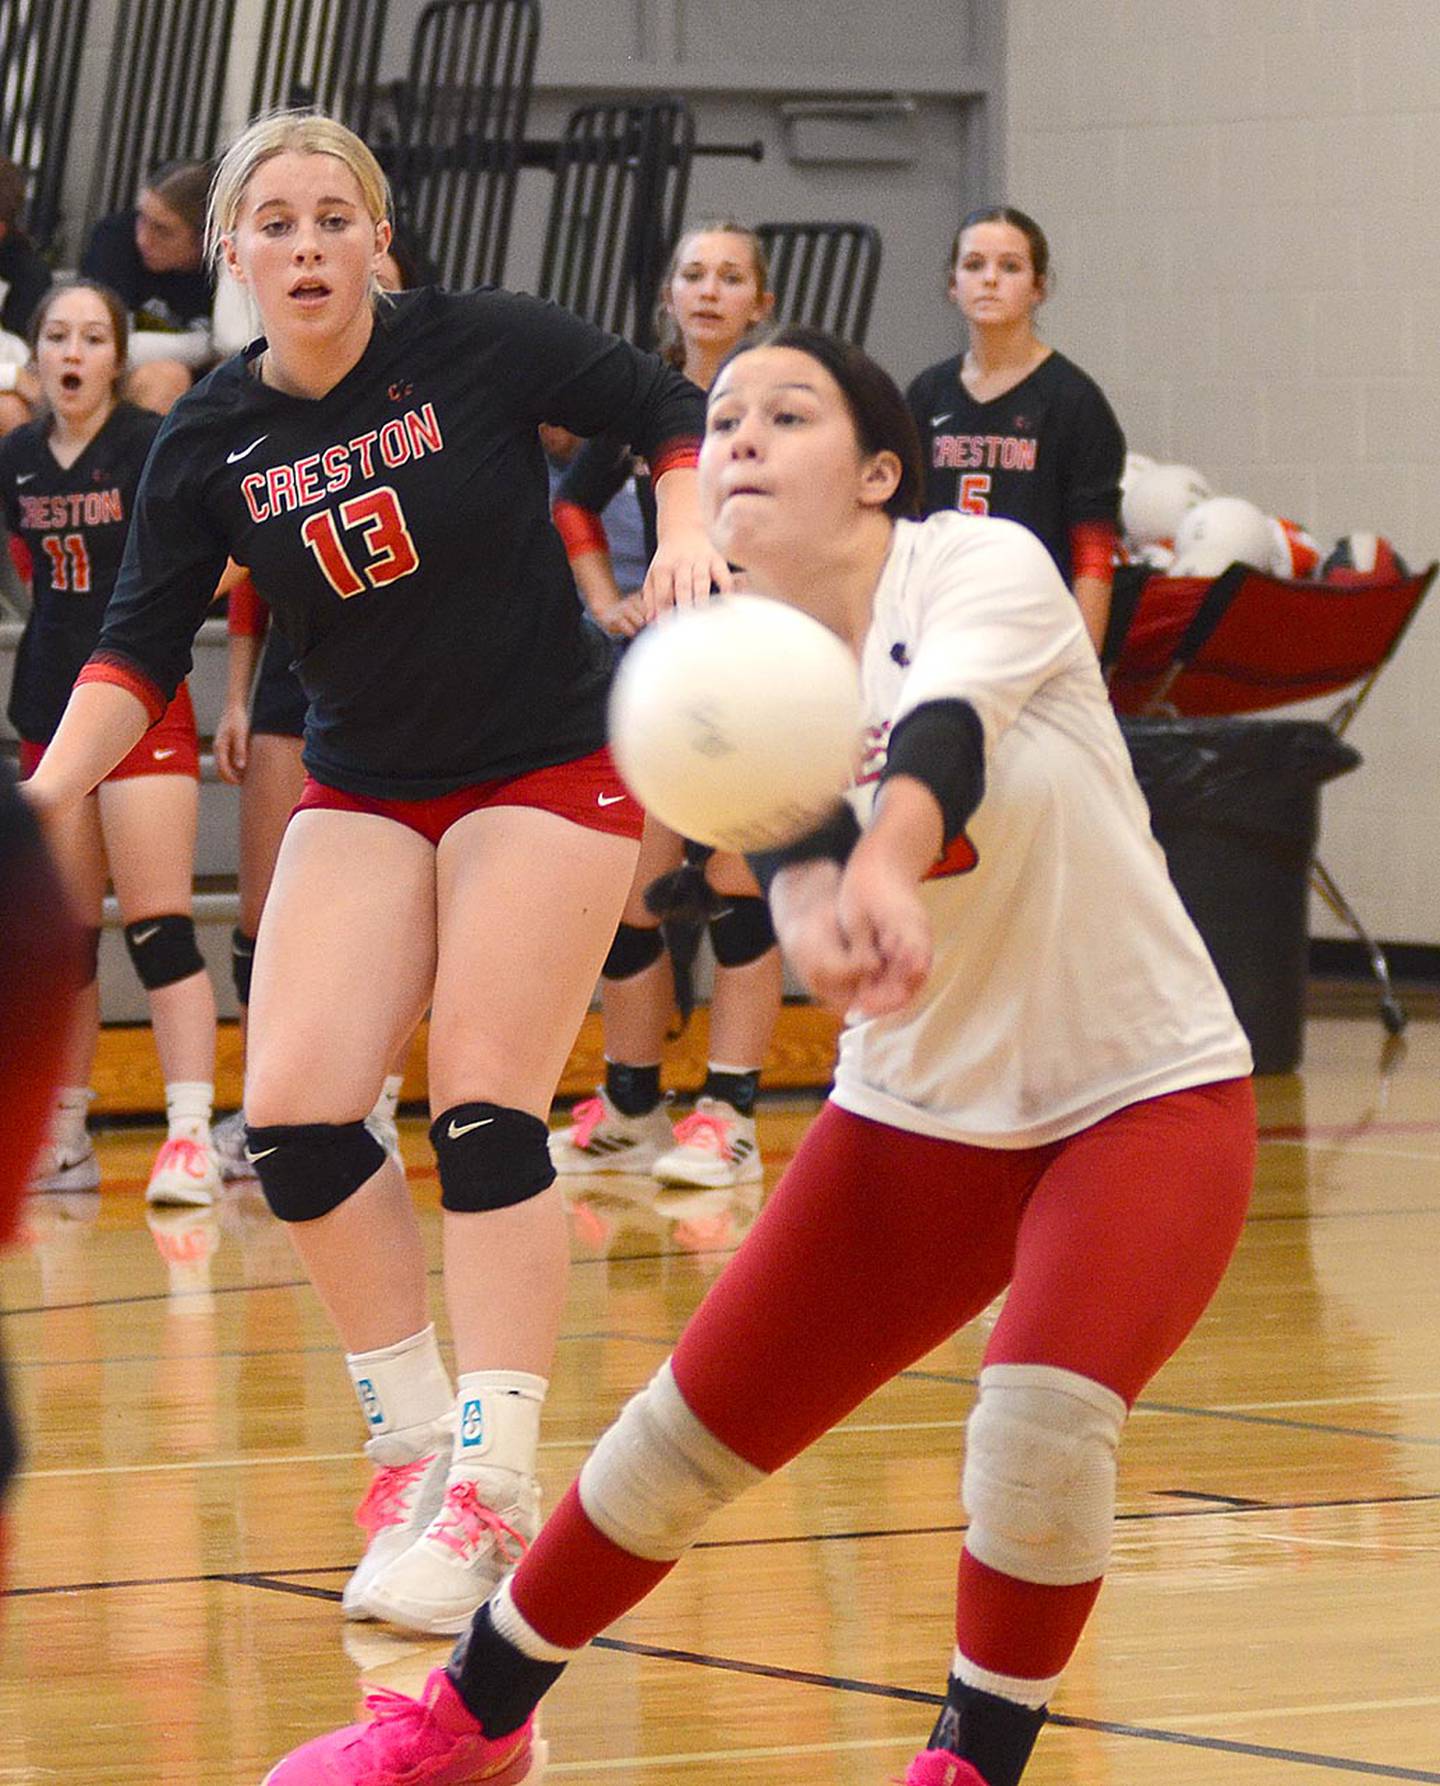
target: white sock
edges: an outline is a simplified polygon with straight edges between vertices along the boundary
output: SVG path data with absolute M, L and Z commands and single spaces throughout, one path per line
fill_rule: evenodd
M 1062 1678 L 1059 1674 L 1043 1679 L 1012 1677 L 983 1669 L 964 1655 L 957 1646 L 952 1653 L 951 1674 L 965 1685 L 1034 1710 L 1040 1710 L 1053 1698 Z
M 214 1091 L 213 1082 L 180 1082 L 166 1083 L 166 1107 L 169 1139 L 184 1139 L 204 1143 L 209 1141 Z
M 403 1075 L 393 1074 L 386 1077 L 382 1090 L 370 1114 L 370 1120 L 386 1122 L 394 1122 L 403 1084 Z
M 452 1468 L 467 1474 L 500 1469 L 518 1477 L 535 1476 L 540 1415 L 549 1380 L 525 1372 L 493 1370 L 462 1373 L 457 1379 L 457 1424 L 453 1443 Z
M 452 1409 L 454 1397 L 446 1368 L 440 1355 L 435 1327 L 431 1323 L 419 1332 L 384 1348 L 346 1355 L 346 1362 L 371 1438 L 443 1421 Z
M 87 1086 L 62 1086 L 57 1092 L 51 1115 L 51 1140 L 58 1153 L 71 1154 L 84 1151 L 86 1144 L 86 1119 L 89 1105 L 96 1094 Z
M 581 1652 L 561 1648 L 550 1643 L 534 1630 L 515 1605 L 511 1591 L 511 1576 L 507 1575 L 487 1603 L 493 1629 L 525 1656 L 535 1660 L 554 1663 L 566 1663 Z

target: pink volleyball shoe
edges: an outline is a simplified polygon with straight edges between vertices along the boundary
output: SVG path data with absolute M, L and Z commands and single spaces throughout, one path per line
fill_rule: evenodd
M 370 1719 L 312 1740 L 279 1762 L 266 1777 L 263 1786 L 518 1786 L 530 1779 L 539 1758 L 532 1740 L 534 1718 L 501 1739 L 488 1739 L 461 1699 L 444 1668 L 434 1669 L 419 1700 L 381 1688 L 365 1695 Z
M 899 1786 L 988 1786 L 982 1776 L 971 1763 L 947 1751 L 928 1750 L 916 1756 Z

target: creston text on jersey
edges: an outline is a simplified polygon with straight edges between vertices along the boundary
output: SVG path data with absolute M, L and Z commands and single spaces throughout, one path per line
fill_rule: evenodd
M 1034 438 L 989 434 L 955 434 L 937 433 L 932 440 L 932 465 L 938 469 L 975 469 L 1035 471 L 1038 460 L 1038 441 Z
M 20 528 L 37 530 L 72 528 L 125 522 L 124 496 L 118 487 L 94 490 L 18 496 Z
M 428 402 L 351 439 L 294 461 L 243 475 L 239 483 L 252 521 L 257 523 L 316 504 L 344 489 L 351 481 L 357 465 L 360 477 L 369 481 L 379 466 L 393 468 L 444 449 L 444 437 L 433 404 Z

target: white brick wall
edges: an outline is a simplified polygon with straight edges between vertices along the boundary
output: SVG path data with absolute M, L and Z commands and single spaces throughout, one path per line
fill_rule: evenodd
M 1440 555 L 1440 214 L 1431 173 L 1440 126 L 1440 9 L 1433 0 L 1008 0 L 1006 199 L 1032 210 L 1050 234 L 1058 277 L 1042 330 L 1106 386 L 1135 449 L 1200 465 L 1215 486 L 1306 522 L 1322 543 L 1354 528 L 1384 531 L 1415 566 Z M 1440 591 L 1435 592 L 1350 734 L 1367 761 L 1324 794 L 1324 849 L 1327 862 L 1373 931 L 1386 938 L 1440 944 L 1440 709 Z M 1341 934 L 1317 907 L 1315 933 Z

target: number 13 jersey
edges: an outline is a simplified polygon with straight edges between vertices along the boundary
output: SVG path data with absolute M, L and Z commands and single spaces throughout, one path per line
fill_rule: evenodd
M 536 424 L 554 421 L 586 436 L 617 427 L 662 469 L 693 464 L 704 419 L 702 394 L 668 367 L 553 305 L 493 289 L 457 295 L 421 290 L 380 305 L 369 343 L 357 364 L 321 399 L 280 393 L 257 377 L 262 342 L 220 367 L 178 403 L 158 438 L 139 493 L 136 520 L 100 645 L 85 674 L 128 685 L 154 710 L 188 669 L 190 646 L 227 555 L 246 565 L 292 644 L 310 707 L 304 761 L 315 778 L 351 793 L 418 799 L 578 757 L 603 743 L 608 654 L 583 626 L 563 548 L 549 520 L 548 483 Z

